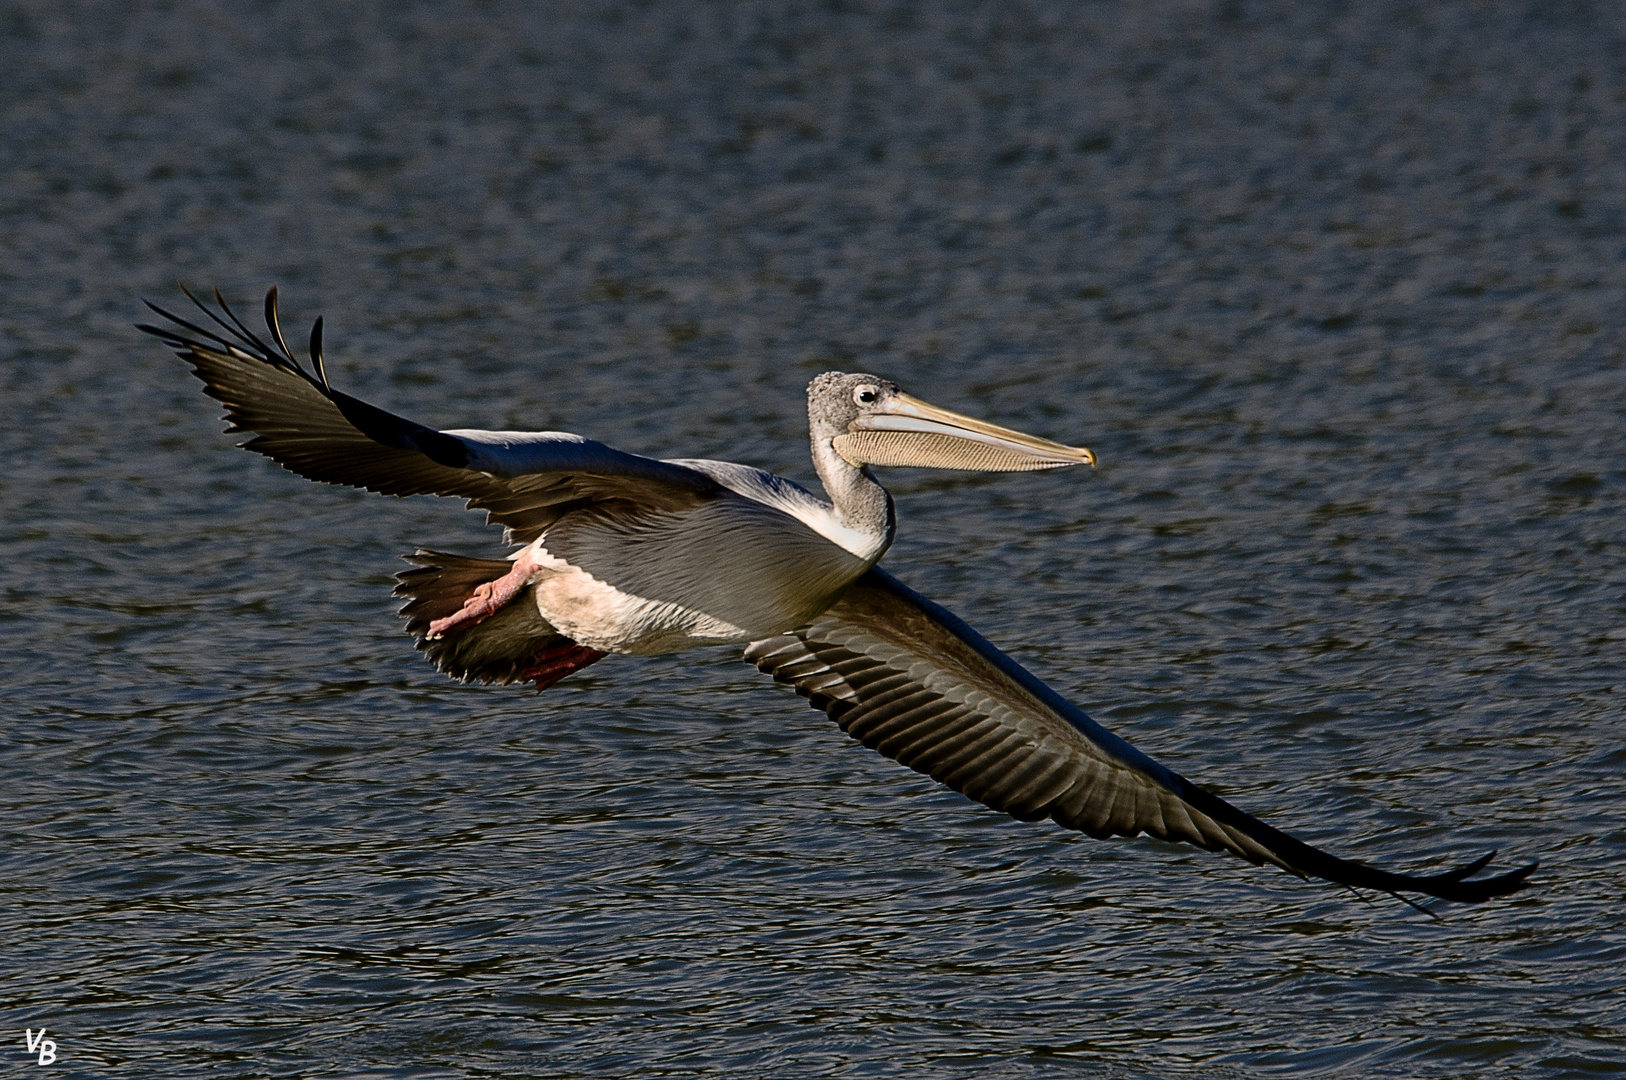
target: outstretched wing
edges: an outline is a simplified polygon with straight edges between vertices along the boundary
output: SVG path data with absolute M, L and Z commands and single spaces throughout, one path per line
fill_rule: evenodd
M 1489 863 L 1491 855 L 1440 875 L 1412 876 L 1387 872 L 1332 856 L 1268 826 L 1163 766 L 1092 720 L 950 613 L 877 568 L 869 571 L 831 608 L 806 627 L 750 644 L 744 657 L 806 697 L 861 743 L 997 810 L 1026 821 L 1047 818 L 1095 837 L 1147 834 L 1238 855 L 1256 864 L 1271 863 L 1297 875 L 1390 892 L 1417 892 L 1456 901 L 1475 902 L 1517 891 L 1535 866 L 1523 867 L 1488 879 L 1466 880 Z
M 698 470 L 622 452 L 574 434 L 436 430 L 378 409 L 330 387 L 322 358 L 320 318 L 313 327 L 310 347 L 313 372 L 300 365 L 284 342 L 277 314 L 277 291 L 273 286 L 265 299 L 265 318 L 274 346 L 247 329 L 215 291 L 219 314 L 187 293 L 216 329 L 199 326 L 149 302 L 150 307 L 174 326 L 138 325 L 174 348 L 205 384 L 205 392 L 226 404 L 227 431 L 253 433 L 243 445 L 310 479 L 396 495 L 429 494 L 465 497 L 471 507 L 488 510 L 488 520 L 505 526 L 511 543 L 529 543 L 571 507 L 591 502 L 622 501 L 635 510 L 683 510 L 715 497 L 722 491 L 715 481 Z

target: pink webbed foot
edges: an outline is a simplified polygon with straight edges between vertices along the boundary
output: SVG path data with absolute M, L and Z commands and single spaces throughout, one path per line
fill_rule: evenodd
M 528 583 L 538 567 L 527 550 L 521 554 L 508 574 L 478 586 L 464 603 L 462 609 L 447 617 L 430 622 L 427 636 L 431 639 L 440 638 L 447 632 L 461 630 L 481 622 L 508 603 Z
M 532 665 L 521 672 L 521 678 L 534 679 L 539 693 L 570 674 L 602 659 L 608 653 L 571 642 L 566 642 L 545 649 L 537 655 Z

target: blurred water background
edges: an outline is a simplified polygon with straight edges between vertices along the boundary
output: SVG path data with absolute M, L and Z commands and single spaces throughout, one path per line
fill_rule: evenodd
M 1593 1077 L 1626 1075 L 1623 500 L 1626 496 L 1626 10 L 1606 3 L 399 3 L 8 3 L 0 4 L 0 701 L 0 1069 L 35 1075 L 23 1029 L 48 1028 L 61 1077 Z M 1277 825 L 1346 855 L 1419 871 L 1498 848 L 1503 863 L 1543 862 L 1527 894 L 1431 920 L 1398 904 L 1144 839 L 1105 843 L 1000 817 L 866 751 L 727 650 L 603 663 L 543 694 L 451 684 L 419 661 L 394 619 L 390 577 L 415 543 L 489 555 L 500 539 L 457 505 L 317 487 L 235 448 L 179 361 L 131 329 L 143 297 L 182 304 L 174 279 L 221 288 L 249 315 L 276 282 L 290 329 L 325 314 L 332 372 L 348 391 L 434 425 L 571 429 L 644 454 L 738 459 L 810 482 L 802 387 L 821 369 L 874 370 L 943 405 L 1097 449 L 1096 472 L 971 477 L 891 471 L 901 534 L 886 563 L 1141 747 Z

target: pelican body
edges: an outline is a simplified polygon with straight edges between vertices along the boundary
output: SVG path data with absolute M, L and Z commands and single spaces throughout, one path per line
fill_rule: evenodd
M 399 575 L 406 628 L 439 670 L 465 681 L 548 685 L 610 654 L 653 655 L 702 646 L 743 645 L 745 659 L 793 688 L 862 743 L 984 804 L 1023 820 L 1047 818 L 1097 837 L 1147 833 L 1356 887 L 1476 902 L 1522 889 L 1534 865 L 1476 879 L 1492 856 L 1434 875 L 1404 875 L 1337 858 L 1273 829 L 1144 755 L 1088 717 L 958 619 L 875 566 L 893 541 L 896 523 L 892 499 L 870 471 L 875 465 L 999 471 L 1054 469 L 1096 462 L 1092 453 L 929 405 L 876 375 L 826 372 L 807 387 L 811 453 L 827 501 L 781 477 L 745 465 L 701 459 L 651 460 L 570 433 L 436 429 L 390 414 L 331 387 L 322 355 L 322 319 L 312 326 L 309 371 L 290 351 L 281 332 L 274 287 L 264 301 L 269 342 L 248 329 L 215 291 L 218 311 L 188 295 L 213 325 L 200 325 L 148 304 L 172 326 L 139 326 L 172 346 L 227 410 L 228 431 L 253 434 L 243 445 L 310 479 L 398 495 L 458 495 L 502 527 L 513 552 L 502 560 L 419 549 L 405 557 L 416 567 Z

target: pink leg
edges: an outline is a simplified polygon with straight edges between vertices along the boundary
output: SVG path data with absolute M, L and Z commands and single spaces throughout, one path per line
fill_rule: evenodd
M 548 648 L 539 653 L 532 665 L 521 672 L 521 677 L 535 680 L 538 693 L 570 674 L 603 658 L 607 653 L 568 641 Z
M 483 621 L 510 601 L 529 581 L 539 567 L 527 548 L 515 561 L 512 569 L 504 576 L 482 584 L 469 596 L 461 610 L 445 618 L 434 620 L 428 627 L 428 637 L 432 639 L 442 637 L 446 632 L 461 630 Z

